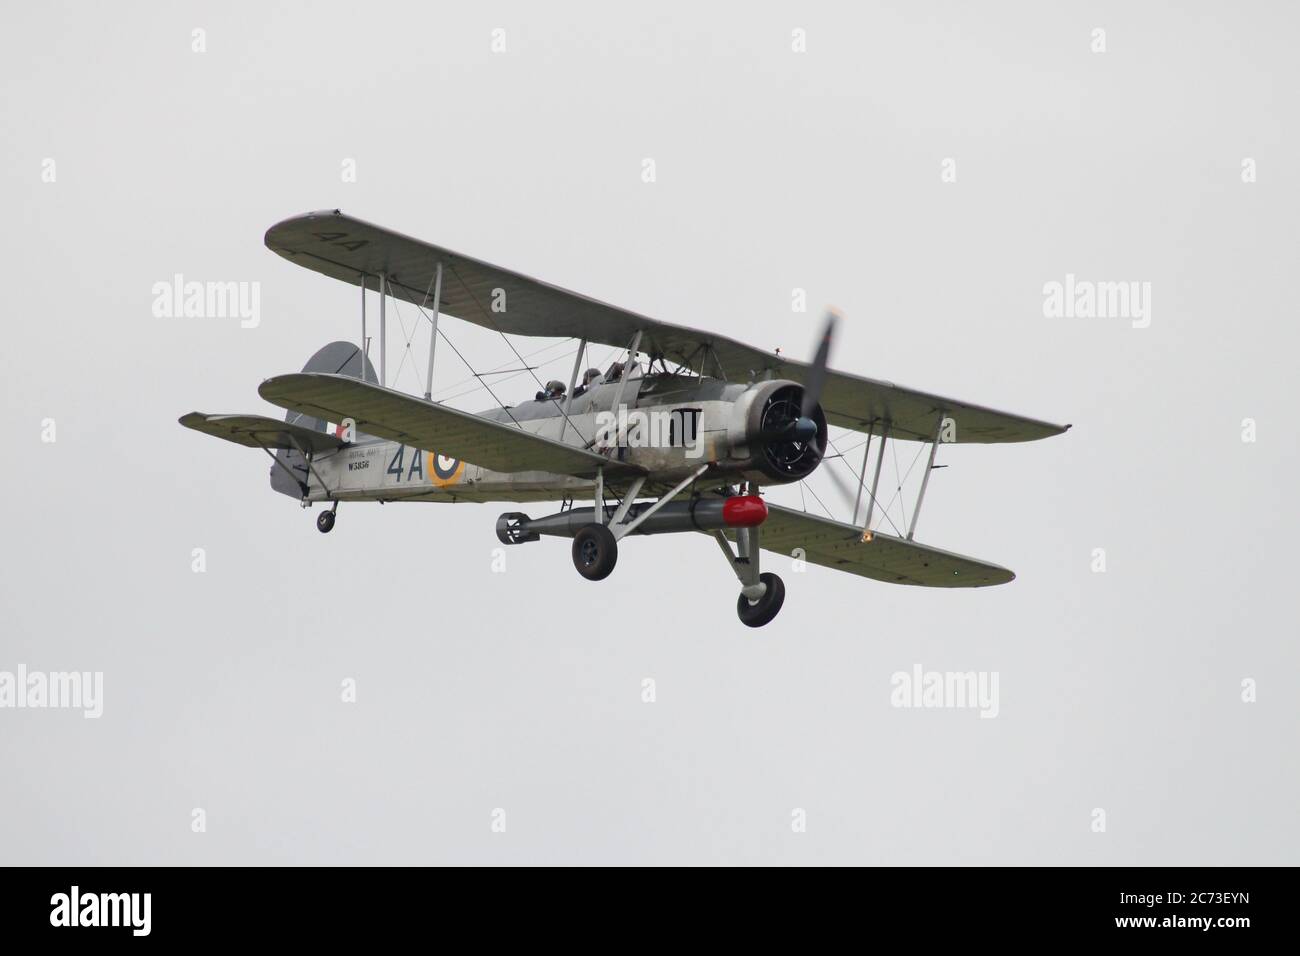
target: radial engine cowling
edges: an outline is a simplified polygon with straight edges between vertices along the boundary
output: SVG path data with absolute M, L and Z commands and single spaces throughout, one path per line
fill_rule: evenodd
M 775 380 L 758 383 L 741 395 L 735 406 L 728 430 L 728 437 L 732 450 L 732 465 L 742 467 L 746 478 L 766 484 L 779 484 L 797 481 L 810 475 L 820 463 L 827 444 L 827 422 L 821 406 L 815 405 L 807 420 L 801 420 L 800 412 L 804 394 L 803 386 L 793 381 Z

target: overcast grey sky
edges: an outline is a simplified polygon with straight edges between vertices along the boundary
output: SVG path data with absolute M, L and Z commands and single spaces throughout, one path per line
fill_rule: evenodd
M 4 470 L 0 671 L 103 671 L 103 714 L 0 708 L 0 857 L 11 863 L 926 863 L 1297 864 L 1297 641 L 1294 600 L 1297 190 L 1297 12 L 1290 3 L 970 4 L 561 4 L 28 4 L 5 7 L 0 42 L 6 337 L 0 358 L 11 452 Z M 268 485 L 266 457 L 180 428 L 187 411 L 280 413 L 256 396 L 262 378 L 299 369 L 320 344 L 358 334 L 356 290 L 295 267 L 262 246 L 264 229 L 291 214 L 331 207 L 656 317 L 807 355 L 824 303 L 843 310 L 835 367 L 1074 426 L 1067 435 L 1028 445 L 942 448 L 917 538 L 1014 568 L 1019 579 L 1003 588 L 951 592 L 892 587 L 771 557 L 788 588 L 782 615 L 758 632 L 735 620 L 736 583 L 711 541 L 692 535 L 629 540 L 607 582 L 581 581 L 560 539 L 509 550 L 505 574 L 492 571 L 497 505 L 344 505 L 332 535 Z M 922 668 L 999 674 L 999 714 L 891 707 L 891 674 Z M 178 273 L 199 281 L 260 282 L 260 320 L 154 318 L 152 286 Z M 1150 283 L 1150 320 L 1045 316 L 1044 285 L 1078 280 Z M 483 366 L 506 361 L 501 344 L 450 321 L 452 338 Z M 468 374 L 440 355 L 440 384 Z M 809 313 L 791 312 L 791 289 L 807 290 Z

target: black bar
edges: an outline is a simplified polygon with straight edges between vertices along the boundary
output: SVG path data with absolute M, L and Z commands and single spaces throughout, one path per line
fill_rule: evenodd
M 1064 942 L 1103 940 L 1182 946 L 1202 939 L 1229 946 L 1285 932 L 1291 920 L 1283 908 L 1296 874 L 1290 869 L 1192 868 L 1008 868 L 760 870 L 623 870 L 610 874 L 573 869 L 539 879 L 536 872 L 518 870 L 381 868 L 145 868 L 9 868 L 0 911 L 6 942 L 28 941 L 93 943 L 152 939 L 166 943 L 313 942 L 329 945 L 421 938 L 454 938 L 465 930 L 497 940 L 502 933 L 533 928 L 533 946 L 573 939 L 643 939 L 673 946 L 686 932 L 771 943 L 783 936 L 804 944 L 845 934 L 854 939 L 929 947 L 932 943 Z M 79 903 L 78 922 L 117 920 L 118 926 L 70 926 L 74 885 Z

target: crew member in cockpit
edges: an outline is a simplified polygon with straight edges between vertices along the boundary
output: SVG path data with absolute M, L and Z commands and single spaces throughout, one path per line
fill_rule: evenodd
M 601 374 L 598 369 L 590 368 L 584 374 L 582 383 L 575 388 L 574 397 L 580 397 L 601 378 Z
M 535 397 L 536 401 L 555 401 L 563 398 L 566 391 L 566 387 L 564 383 L 557 380 L 551 380 L 546 385 L 544 390 L 537 393 Z

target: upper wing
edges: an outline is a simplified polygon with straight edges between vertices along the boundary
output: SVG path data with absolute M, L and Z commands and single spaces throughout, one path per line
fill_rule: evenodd
M 717 366 L 730 381 L 750 381 L 766 374 L 802 382 L 809 365 L 717 335 L 659 321 L 341 214 L 336 210 L 301 215 L 273 226 L 265 235 L 265 244 L 279 255 L 315 271 L 358 286 L 366 276 L 370 288 L 377 288 L 377 275 L 386 274 L 393 296 L 430 308 L 436 263 L 444 264 L 440 311 L 456 318 L 509 334 L 579 338 L 616 347 L 627 347 L 637 330 L 643 332 L 641 351 L 688 365 L 700 365 L 706 348 L 712 350 Z M 857 430 L 888 421 L 891 436 L 911 440 L 932 440 L 942 418 L 955 420 L 955 441 L 977 443 L 1028 441 L 1058 434 L 1069 428 L 846 373 L 830 371 L 821 403 L 831 425 Z M 490 311 L 498 289 L 505 295 L 506 310 Z M 705 371 L 716 370 L 711 359 Z
M 969 588 L 1003 584 L 1015 579 L 1014 573 L 1003 567 L 874 531 L 870 541 L 863 542 L 861 528 L 768 503 L 769 516 L 759 529 L 760 546 L 765 550 L 790 555 L 798 548 L 803 550 L 805 561 L 884 582 L 929 587 Z
M 597 468 L 604 468 L 607 476 L 640 472 L 639 468 L 611 460 L 585 449 L 542 437 L 525 430 L 342 375 L 297 372 L 268 379 L 259 388 L 259 394 L 273 404 L 334 422 L 351 417 L 359 431 L 470 462 L 500 472 L 543 471 L 585 478 L 594 478 Z
M 192 412 L 179 419 L 179 423 L 186 427 L 245 446 L 308 451 L 317 454 L 343 447 L 346 443 L 336 436 L 263 416 L 251 415 L 214 415 Z

